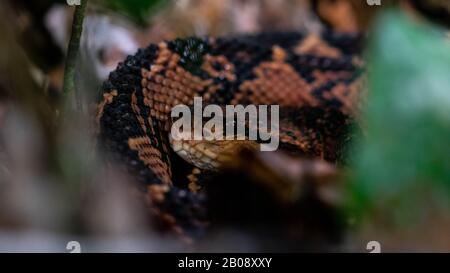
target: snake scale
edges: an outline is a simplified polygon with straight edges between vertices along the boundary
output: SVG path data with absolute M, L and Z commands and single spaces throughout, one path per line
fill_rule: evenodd
M 171 123 L 170 112 L 175 105 L 181 104 L 192 105 L 194 97 L 201 97 L 207 104 L 230 105 L 242 104 L 267 105 L 278 105 L 287 112 L 280 120 L 280 151 L 303 157 L 323 159 L 334 163 L 340 160 L 341 134 L 358 109 L 363 67 L 359 54 L 363 37 L 357 34 L 341 34 L 327 31 L 319 36 L 297 32 L 279 32 L 237 36 L 225 38 L 187 38 L 153 44 L 138 51 L 136 55 L 127 57 L 111 74 L 103 86 L 103 92 L 99 101 L 97 118 L 101 146 L 139 182 L 151 203 L 152 211 L 163 227 L 187 238 L 203 235 L 208 218 L 208 208 L 204 206 L 206 197 L 203 191 L 191 185 L 205 173 L 177 155 L 171 147 L 168 137 Z

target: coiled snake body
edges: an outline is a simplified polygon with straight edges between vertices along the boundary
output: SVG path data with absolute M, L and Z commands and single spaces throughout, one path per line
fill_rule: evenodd
M 361 62 L 358 57 L 360 37 L 356 35 L 346 35 L 327 32 L 320 37 L 296 32 L 288 33 L 271 33 L 223 38 L 188 38 L 152 45 L 127 58 L 110 76 L 108 81 L 104 83 L 102 97 L 99 104 L 97 118 L 100 128 L 100 143 L 118 163 L 126 165 L 128 171 L 139 181 L 150 198 L 155 214 L 173 230 L 182 235 L 199 233 L 207 219 L 203 192 L 185 184 L 195 181 L 202 171 L 179 157 L 171 147 L 168 137 L 171 123 L 170 114 L 172 108 L 179 104 L 192 105 L 194 97 L 201 97 L 204 103 L 223 105 L 249 104 L 260 105 L 278 105 L 289 114 L 282 115 L 280 122 L 280 150 L 297 156 L 319 158 L 332 162 L 338 161 L 340 157 L 341 136 L 344 128 L 358 108 L 358 95 L 361 88 Z M 200 150 L 192 143 L 182 152 L 201 158 L 207 158 L 221 150 L 210 150 L 207 142 Z

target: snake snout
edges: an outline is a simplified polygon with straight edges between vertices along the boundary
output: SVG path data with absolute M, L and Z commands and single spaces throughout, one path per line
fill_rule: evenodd
M 244 147 L 254 149 L 258 147 L 257 142 L 246 140 L 204 140 L 206 139 L 198 140 L 185 140 L 187 139 L 176 140 L 170 136 L 169 137 L 170 143 L 173 150 L 182 158 L 189 163 L 201 169 L 216 171 L 220 168 L 221 165 L 232 160 L 233 157 Z

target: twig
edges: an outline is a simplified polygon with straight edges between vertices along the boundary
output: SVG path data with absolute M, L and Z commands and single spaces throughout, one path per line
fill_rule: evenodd
M 88 0 L 81 0 L 81 4 L 76 7 L 72 27 L 72 31 L 70 40 L 66 59 L 64 80 L 63 91 L 64 98 L 66 105 L 70 94 L 74 94 L 76 97 L 75 86 L 75 71 L 78 55 L 80 45 L 80 41 L 83 28 L 83 23 L 85 15 L 86 8 Z M 75 99 L 78 101 L 78 98 Z

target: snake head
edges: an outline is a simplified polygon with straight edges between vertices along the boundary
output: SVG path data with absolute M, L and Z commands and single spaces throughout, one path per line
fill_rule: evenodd
M 258 142 L 247 140 L 174 140 L 170 135 L 169 137 L 172 149 L 182 158 L 189 163 L 201 169 L 213 171 L 217 171 L 222 165 L 229 162 L 244 149 L 250 149 L 255 150 L 259 148 Z

